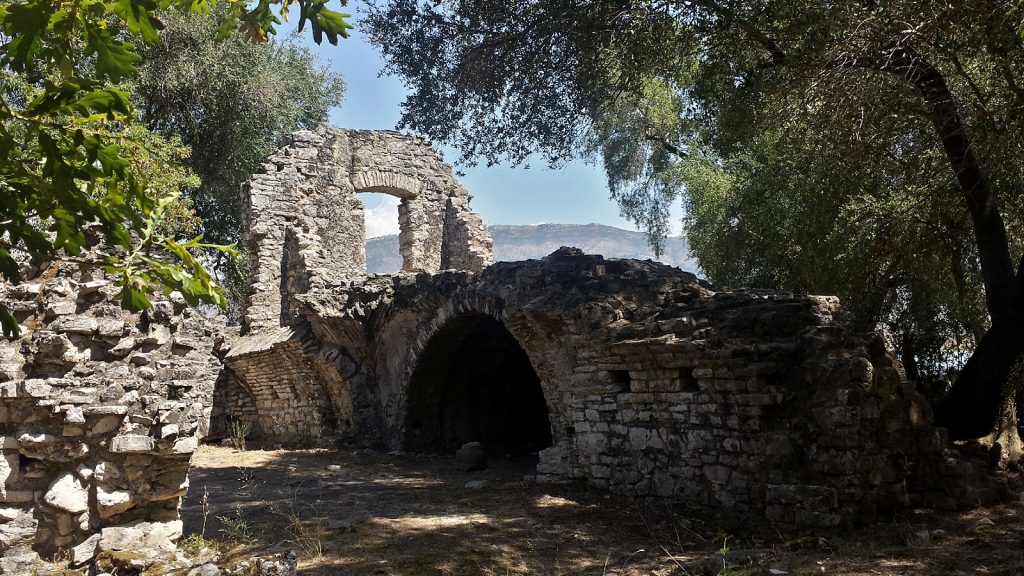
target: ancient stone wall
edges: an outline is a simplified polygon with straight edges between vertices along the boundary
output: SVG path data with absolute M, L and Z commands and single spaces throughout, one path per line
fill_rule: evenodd
M 261 168 L 248 185 L 246 196 L 244 245 L 249 255 L 253 282 L 244 321 L 246 331 L 256 331 L 296 323 L 294 296 L 310 289 L 319 290 L 366 278 L 364 213 L 357 192 L 383 192 L 400 198 L 399 214 L 400 244 L 404 272 L 435 272 L 447 267 L 477 271 L 492 261 L 491 238 L 479 217 L 469 209 L 470 197 L 454 177 L 451 170 L 424 139 L 384 131 L 322 129 L 315 132 L 296 132 Z
M 58 261 L 27 272 L 29 279 L 16 286 L 0 285 L 0 298 L 13 310 L 24 331 L 19 339 L 0 342 L 0 573 L 25 574 L 38 553 L 47 556 L 64 549 L 75 565 L 100 555 L 141 558 L 160 550 L 171 550 L 182 531 L 177 509 L 188 485 L 189 458 L 208 428 L 212 393 L 220 368 L 220 326 L 187 306 L 179 294 L 155 301 L 153 309 L 142 314 L 126 314 L 111 298 L 117 291 L 98 268 L 82 273 L 75 264 Z
M 330 436 L 391 449 L 449 450 L 463 440 L 478 440 L 494 451 L 540 451 L 537 478 L 551 482 L 582 481 L 628 495 L 674 497 L 792 526 L 834 526 L 918 502 L 955 506 L 990 499 L 994 486 L 967 492 L 957 480 L 978 471 L 947 454 L 944 438 L 932 426 L 929 406 L 912 388 L 878 335 L 852 336 L 831 323 L 837 300 L 782 292 L 716 290 L 687 273 L 657 263 L 606 259 L 565 247 L 541 261 L 491 264 L 491 244 L 465 193 L 424 141 L 388 132 L 327 130 L 299 133 L 267 163 L 251 184 L 249 249 L 253 257 L 253 294 L 246 317 L 250 333 L 237 343 L 226 360 L 237 379 L 226 379 L 218 422 L 249 418 L 269 441 L 308 445 L 310 437 Z M 365 276 L 359 191 L 387 192 L 402 198 L 399 212 L 404 272 L 393 276 Z
M 342 432 L 354 440 L 398 450 L 408 447 L 416 371 L 431 349 L 431 369 L 455 375 L 458 366 L 446 365 L 433 344 L 455 324 L 467 331 L 484 317 L 497 320 L 525 353 L 540 382 L 546 405 L 551 445 L 539 453 L 538 479 L 556 482 L 580 480 L 624 494 L 665 496 L 717 507 L 788 526 L 836 526 L 907 505 L 927 503 L 954 506 L 991 499 L 993 490 L 965 493 L 956 478 L 981 472 L 948 456 L 942 435 L 932 427 L 929 406 L 913 389 L 877 335 L 853 337 L 831 323 L 837 300 L 782 292 L 716 291 L 689 274 L 656 263 L 605 259 L 565 248 L 541 261 L 495 264 L 476 275 L 456 272 L 378 277 L 340 289 L 311 291 L 297 298 L 319 344 L 337 351 L 334 363 L 318 369 L 322 378 L 333 367 L 334 379 L 346 385 L 324 390 L 347 398 L 330 404 L 361 407 L 340 417 Z M 437 394 L 435 412 L 452 408 L 455 399 Z M 232 365 L 250 362 L 245 354 L 238 354 Z M 457 362 L 473 362 L 472 357 L 452 356 Z

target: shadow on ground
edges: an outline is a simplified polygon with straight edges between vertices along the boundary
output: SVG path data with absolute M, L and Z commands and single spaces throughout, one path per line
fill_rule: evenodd
M 452 458 L 352 451 L 237 451 L 223 447 L 203 447 L 194 456 L 190 491 L 182 510 L 186 536 L 204 530 L 203 493 L 208 494 L 205 537 L 229 541 L 250 538 L 253 545 L 297 549 L 300 575 L 504 575 L 508 574 L 656 576 L 717 573 L 725 566 L 737 574 L 827 574 L 831 575 L 960 574 L 1024 575 L 1024 525 L 1019 502 L 960 514 L 913 513 L 869 526 L 829 533 L 797 534 L 746 524 L 712 510 L 697 510 L 661 501 L 635 501 L 578 486 L 539 485 L 523 480 L 534 468 L 530 460 L 493 460 L 486 472 L 458 472 Z M 729 553 L 720 553 L 724 540 Z

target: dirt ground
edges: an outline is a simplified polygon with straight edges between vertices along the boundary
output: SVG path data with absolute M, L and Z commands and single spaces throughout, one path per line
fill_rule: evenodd
M 247 542 L 248 547 L 297 549 L 300 575 L 579 575 L 658 576 L 697 574 L 879 575 L 944 574 L 1024 575 L 1024 506 L 1019 499 L 999 506 L 955 514 L 918 511 L 871 525 L 839 532 L 791 533 L 741 523 L 710 511 L 697 511 L 659 500 L 637 501 L 578 486 L 540 485 L 523 479 L 532 472 L 532 461 L 492 460 L 488 471 L 458 472 L 453 458 L 353 451 L 238 451 L 225 447 L 203 446 L 194 456 L 190 490 L 182 510 L 186 536 L 203 532 L 203 499 L 207 495 L 205 539 L 226 544 Z M 223 554 L 241 554 L 244 547 Z

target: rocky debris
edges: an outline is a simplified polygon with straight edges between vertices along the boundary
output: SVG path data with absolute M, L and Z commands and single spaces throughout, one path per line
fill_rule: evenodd
M 187 489 L 188 458 L 208 429 L 213 387 L 220 369 L 220 326 L 187 306 L 179 294 L 155 301 L 153 310 L 138 314 L 125 313 L 115 302 L 116 287 L 95 267 L 84 271 L 71 262 L 57 261 L 40 264 L 19 286 L 0 285 L 0 297 L 13 310 L 24 331 L 19 339 L 0 342 L 0 557 L 22 559 L 18 569 L 8 560 L 5 573 L 19 573 L 26 565 L 64 550 L 75 566 L 94 561 L 99 556 L 126 553 L 148 557 L 148 550 L 166 552 L 182 533 L 177 509 Z
M 487 455 L 480 442 L 469 442 L 460 447 L 457 451 L 455 457 L 457 467 L 463 471 L 478 471 L 487 469 L 488 460 Z
M 227 576 L 296 576 L 297 556 L 294 551 L 276 553 L 261 553 L 257 556 L 233 563 L 223 568 L 221 572 Z

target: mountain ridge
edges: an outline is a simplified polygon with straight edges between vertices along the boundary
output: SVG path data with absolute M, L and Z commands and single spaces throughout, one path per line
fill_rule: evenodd
M 644 234 L 601 224 L 572 224 L 545 223 L 533 225 L 492 225 L 488 227 L 494 241 L 495 261 L 512 261 L 542 258 L 563 246 L 573 246 L 581 249 L 585 252 L 611 258 L 649 259 L 658 261 L 695 273 L 699 272 L 696 261 L 690 256 L 686 239 L 679 237 L 670 237 L 666 239 L 662 256 L 656 259 Z M 367 269 L 369 273 L 390 273 L 398 271 L 402 264 L 398 248 L 398 235 L 389 235 L 367 239 Z

